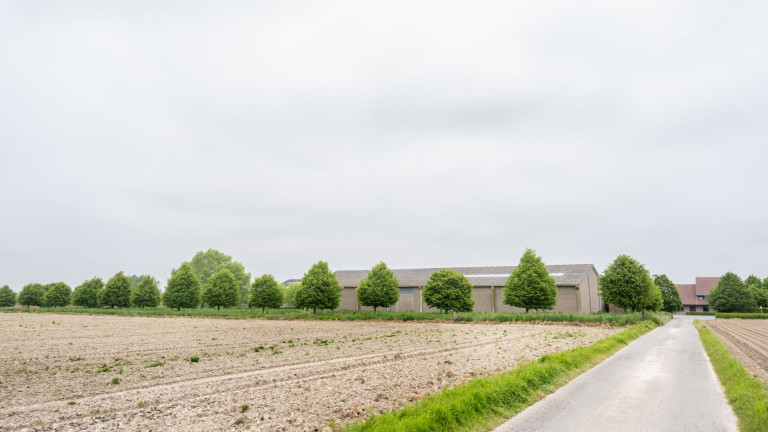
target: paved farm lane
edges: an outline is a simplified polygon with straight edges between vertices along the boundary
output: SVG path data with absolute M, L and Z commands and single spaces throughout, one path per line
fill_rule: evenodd
M 690 319 L 674 319 L 667 324 L 638 339 L 605 361 L 519 414 L 493 432 L 544 431 L 560 432 L 595 431 L 675 431 L 737 431 L 736 419 L 723 394 L 721 387 L 699 340 L 697 332 Z

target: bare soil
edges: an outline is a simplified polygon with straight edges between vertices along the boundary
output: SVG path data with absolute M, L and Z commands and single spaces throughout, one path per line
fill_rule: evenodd
M 767 320 L 720 319 L 703 321 L 723 342 L 732 355 L 738 358 L 747 369 L 756 377 L 768 384 L 768 324 Z
M 559 325 L 292 321 L 203 319 L 199 318 L 158 318 L 0 313 L 0 430 L 181 430 L 198 431 L 244 429 L 263 431 L 313 431 L 367 418 L 370 414 L 398 408 L 452 385 L 463 383 L 470 379 L 503 371 L 546 354 L 593 343 L 620 330 L 606 327 Z

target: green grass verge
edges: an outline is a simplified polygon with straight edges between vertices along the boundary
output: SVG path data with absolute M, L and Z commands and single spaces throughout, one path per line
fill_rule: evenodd
M 641 313 L 605 313 L 583 314 L 547 313 L 503 313 L 469 312 L 465 313 L 413 312 L 331 311 L 319 311 L 315 315 L 310 311 L 295 309 L 271 309 L 262 314 L 261 309 L 233 308 L 217 310 L 212 308 L 202 309 L 183 309 L 179 311 L 163 307 L 153 308 L 119 308 L 115 309 L 70 307 L 58 308 L 17 308 L 0 308 L 0 312 L 31 313 L 52 313 L 91 314 L 125 316 L 170 317 L 180 316 L 237 319 L 255 318 L 260 319 L 293 320 L 307 319 L 312 320 L 334 320 L 345 321 L 368 320 L 399 321 L 442 321 L 465 322 L 557 322 L 580 323 L 607 323 L 613 326 L 625 326 L 635 324 L 642 320 Z M 648 318 L 660 324 L 663 314 L 648 313 Z
M 725 390 L 726 397 L 733 408 L 738 420 L 740 432 L 761 432 L 768 431 L 768 393 L 764 383 L 750 374 L 737 359 L 732 356 L 715 334 L 710 331 L 703 323 L 697 320 L 694 324 L 698 331 L 701 340 L 716 373 Z
M 558 353 L 544 355 L 540 359 L 520 366 L 512 370 L 488 377 L 474 379 L 467 383 L 443 390 L 401 410 L 389 412 L 372 417 L 365 422 L 347 425 L 343 431 L 389 432 L 402 431 L 488 431 L 579 375 L 593 367 L 632 341 L 658 326 L 655 322 L 646 321 L 593 344 Z
M 714 317 L 721 319 L 768 319 L 768 309 L 765 314 L 757 313 L 716 313 Z
M 686 315 L 693 316 L 713 316 L 717 313 L 713 312 L 686 312 Z

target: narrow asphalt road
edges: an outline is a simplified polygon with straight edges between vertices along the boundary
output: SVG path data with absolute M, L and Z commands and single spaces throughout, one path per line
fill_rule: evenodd
M 630 431 L 677 432 L 738 431 L 735 415 L 725 399 L 722 389 L 701 344 L 691 319 L 682 318 L 673 320 L 638 339 L 594 368 L 578 377 L 557 391 L 522 412 L 498 428 L 494 432 L 530 431 L 543 432 L 581 431 L 598 432 L 606 431 L 615 432 Z

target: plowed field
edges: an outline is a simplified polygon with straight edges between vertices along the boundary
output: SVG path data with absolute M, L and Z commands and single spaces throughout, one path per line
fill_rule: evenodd
M 733 354 L 739 358 L 747 369 L 755 375 L 761 378 L 764 382 L 768 383 L 768 324 L 767 320 L 718 319 L 714 320 L 704 321 L 719 337 Z
M 37 430 L 284 430 L 288 431 L 321 430 L 327 427 L 364 418 L 372 413 L 397 408 L 443 388 L 504 370 L 546 354 L 592 343 L 620 330 L 608 328 L 558 325 L 233 320 L 26 314 L 0 314 L 0 431 L 33 428 Z

